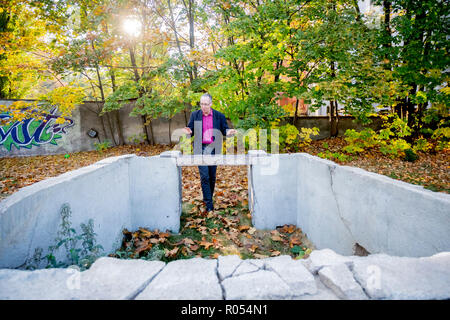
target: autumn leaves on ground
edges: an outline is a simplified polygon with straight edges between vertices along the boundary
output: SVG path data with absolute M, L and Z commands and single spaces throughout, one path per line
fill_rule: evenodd
M 199 256 L 213 258 L 219 255 L 238 254 L 243 258 L 261 258 L 283 254 L 288 254 L 297 258 L 307 257 L 313 246 L 299 229 L 294 226 L 282 226 L 274 230 L 255 230 L 251 224 L 251 215 L 248 208 L 248 199 L 247 170 L 246 166 L 218 166 L 215 192 L 214 196 L 215 212 L 208 215 L 204 209 L 198 167 L 182 167 L 183 201 L 180 234 L 172 234 L 164 230 L 123 230 L 124 237 L 122 247 L 110 255 L 122 258 L 133 258 L 156 259 L 166 261 Z M 134 153 L 140 156 L 148 156 L 157 155 L 172 147 L 162 145 L 152 146 L 145 145 L 135 146 L 127 146 L 110 148 L 101 153 L 96 151 L 81 152 L 62 155 L 4 158 L 0 158 L 0 200 L 12 194 L 21 188 L 47 178 L 51 177 L 92 164 L 104 158 L 120 155 Z M 422 185 L 434 191 L 450 193 L 450 183 L 449 156 L 448 151 L 434 154 L 421 154 L 416 162 L 407 162 L 399 159 L 393 160 L 376 153 L 365 153 L 348 162 L 340 164 L 355 166 L 408 182 Z M 315 155 L 326 150 L 338 151 L 346 142 L 341 138 L 316 141 L 314 141 L 304 151 Z
M 256 230 L 251 224 L 251 215 L 248 209 L 247 166 L 218 166 L 214 198 L 215 211 L 207 213 L 202 198 L 200 179 L 197 167 L 182 167 L 183 201 L 180 234 L 175 234 L 154 230 L 140 229 L 133 232 L 124 229 L 124 239 L 121 248 L 113 256 L 123 258 L 136 258 L 153 259 L 165 261 L 194 257 L 204 257 L 215 258 L 221 255 L 237 254 L 244 258 L 263 258 L 285 254 L 298 258 L 306 257 L 313 247 L 305 237 L 301 230 L 292 225 L 286 225 L 274 230 Z

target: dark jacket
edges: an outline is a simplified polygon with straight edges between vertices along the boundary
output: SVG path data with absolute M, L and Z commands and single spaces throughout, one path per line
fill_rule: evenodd
M 198 132 L 195 131 L 194 122 L 199 120 L 202 124 L 203 114 L 201 109 L 192 112 L 190 118 L 189 122 L 187 126 L 191 129 L 192 133 L 191 136 L 194 136 L 194 154 L 201 154 L 202 136 L 202 132 L 203 124 L 197 128 Z M 214 143 L 217 143 L 217 148 L 221 148 L 218 150 L 222 150 L 223 137 L 225 139 L 227 129 L 229 129 L 226 118 L 225 118 L 224 114 L 212 108 L 211 107 L 213 115 L 213 128 L 219 130 L 223 135 L 222 139 L 215 139 L 219 137 L 213 136 Z

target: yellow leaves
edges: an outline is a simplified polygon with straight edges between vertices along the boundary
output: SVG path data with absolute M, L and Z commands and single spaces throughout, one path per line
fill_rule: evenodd
M 449 95 L 450 93 L 450 87 L 447 86 L 442 88 L 439 90 L 445 94 L 445 95 Z

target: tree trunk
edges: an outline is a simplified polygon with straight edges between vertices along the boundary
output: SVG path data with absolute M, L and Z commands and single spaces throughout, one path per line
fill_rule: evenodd
M 149 123 L 151 134 L 151 144 L 154 145 L 155 145 L 154 135 L 153 130 L 152 120 L 150 119 Z
M 171 118 L 168 119 L 169 121 L 168 125 L 169 129 L 169 145 L 171 145 Z
M 338 133 L 338 116 L 337 105 L 337 101 L 331 98 L 330 103 L 330 137 L 337 137 Z M 331 77 L 334 78 L 335 76 L 335 63 L 336 62 L 332 61 L 330 67 L 331 65 Z
M 337 109 L 337 105 L 336 101 L 332 100 L 330 102 L 330 137 L 337 137 L 338 135 L 338 120 Z
M 297 96 L 296 101 L 295 113 L 294 116 L 293 123 L 294 127 L 296 125 L 298 112 L 299 100 Z

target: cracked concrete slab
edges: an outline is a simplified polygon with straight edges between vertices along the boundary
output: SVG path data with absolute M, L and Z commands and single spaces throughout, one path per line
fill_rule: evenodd
M 260 270 L 257 266 L 247 260 L 243 260 L 242 262 L 236 269 L 232 275 L 234 278 L 234 276 L 238 276 L 247 273 L 255 272 L 259 270 Z
M 323 249 L 321 250 L 313 250 L 307 259 L 301 260 L 302 262 L 309 271 L 314 274 L 317 274 L 320 269 L 326 266 L 331 266 L 341 264 L 345 264 L 352 269 L 353 261 L 359 257 L 347 256 L 343 256 L 336 253 L 330 249 Z
M 289 255 L 284 255 L 266 260 L 266 269 L 275 272 L 290 288 L 294 295 L 299 296 L 306 294 L 315 294 L 317 291 L 317 287 L 313 276 L 299 260 L 293 260 Z
M 384 254 L 369 255 L 363 259 L 359 259 L 354 262 L 353 272 L 355 278 L 371 299 L 405 299 L 409 300 L 416 299 L 450 299 L 450 252 L 444 252 L 429 257 L 417 258 L 388 256 Z
M 81 272 L 74 268 L 60 269 L 45 269 L 32 271 L 4 269 L 0 270 L 0 299 L 41 299 L 45 300 L 62 299 L 130 299 L 147 285 L 150 280 L 166 265 L 163 261 L 124 260 L 103 257 L 95 262 L 89 270 Z
M 368 298 L 361 287 L 354 278 L 352 273 L 345 264 L 338 264 L 336 265 L 328 266 L 321 268 L 318 272 L 320 280 L 336 294 L 339 298 L 347 300 L 367 300 Z
M 314 276 L 314 278 L 317 288 L 317 290 L 315 294 L 305 294 L 300 296 L 296 296 L 292 299 L 294 300 L 341 300 L 333 291 L 322 283 L 319 277 L 320 276 Z
M 176 300 L 265 299 L 325 300 L 336 299 L 364 299 L 361 290 L 371 299 L 450 299 L 450 252 L 445 252 L 422 258 L 395 257 L 382 254 L 370 255 L 365 257 L 341 256 L 328 249 L 326 250 L 314 250 L 307 260 L 294 260 L 289 256 L 283 256 L 256 260 L 250 259 L 242 260 L 237 256 L 218 257 L 218 260 L 197 258 L 186 260 L 177 260 L 166 264 L 160 261 L 124 260 L 106 257 L 98 259 L 88 271 L 80 272 L 73 268 L 61 269 L 45 269 L 30 271 L 11 269 L 0 269 L 0 300 L 13 299 L 37 300 L 42 299 L 156 299 Z M 309 270 L 302 263 L 307 263 Z
M 92 265 L 90 269 L 81 273 L 80 299 L 106 299 L 110 300 L 117 299 L 132 299 L 147 286 L 150 281 L 164 268 L 166 264 L 160 261 L 128 260 L 122 260 L 108 257 L 104 257 L 99 259 Z
M 219 283 L 217 272 L 217 260 L 198 258 L 179 260 L 173 261 L 167 264 L 163 270 L 159 273 L 141 293 L 136 296 L 136 300 L 151 300 L 155 299 L 178 300 L 214 300 L 223 299 L 222 289 Z
M 238 276 L 228 278 L 221 282 L 224 290 L 225 299 L 230 300 L 243 300 L 252 299 L 256 300 L 267 299 L 288 299 L 292 298 L 293 294 L 290 288 L 275 272 L 263 270 L 260 271 L 242 274 Z
M 234 273 L 236 269 L 242 262 L 242 261 L 238 255 L 228 255 L 226 256 L 219 256 L 217 261 L 218 265 L 218 274 L 221 281 L 228 277 L 229 277 Z
M 62 299 L 66 300 L 74 298 L 74 294 L 67 286 L 67 281 L 71 275 L 72 270 L 69 273 L 67 269 L 46 269 L 31 271 L 8 269 L 0 269 L 0 300 L 51 300 Z

